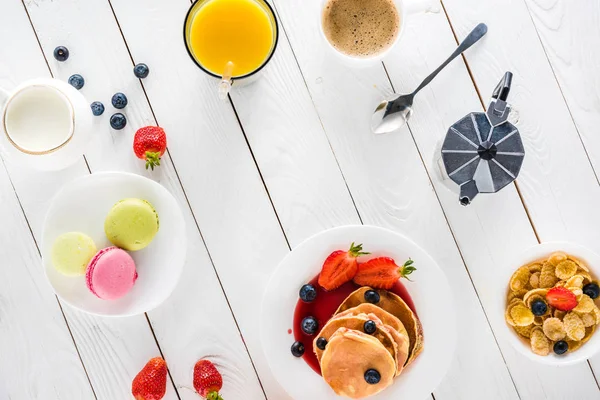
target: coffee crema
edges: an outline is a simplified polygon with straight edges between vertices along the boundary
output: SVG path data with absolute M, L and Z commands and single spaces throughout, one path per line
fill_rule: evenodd
M 393 44 L 399 34 L 400 26 L 400 16 L 393 0 L 328 0 L 324 8 L 322 18 L 323 31 L 329 42 L 339 51 L 347 55 L 355 57 L 372 57 L 385 51 Z

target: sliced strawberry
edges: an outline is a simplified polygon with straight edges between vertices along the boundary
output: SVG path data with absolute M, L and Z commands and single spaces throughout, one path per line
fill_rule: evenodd
M 409 279 L 406 277 L 416 270 L 411 259 L 407 260 L 403 266 L 398 266 L 393 259 L 386 257 L 378 257 L 363 263 L 359 264 L 357 272 L 353 279 L 356 284 L 363 286 L 369 286 L 381 289 L 391 289 L 398 280 L 403 277 Z
M 578 302 L 576 297 L 574 293 L 567 288 L 558 286 L 550 289 L 546 295 L 546 299 L 549 305 L 559 310 L 564 311 L 569 311 L 573 309 L 577 306 Z
M 356 245 L 352 242 L 350 249 L 346 251 L 339 250 L 335 251 L 328 256 L 323 265 L 318 281 L 319 285 L 328 291 L 333 290 L 345 283 L 350 281 L 356 274 L 358 267 L 357 258 L 362 255 L 370 254 L 370 253 L 362 251 L 362 244 Z

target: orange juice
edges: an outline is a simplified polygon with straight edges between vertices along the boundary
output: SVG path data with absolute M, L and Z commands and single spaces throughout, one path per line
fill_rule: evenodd
M 188 48 L 196 60 L 203 68 L 216 75 L 222 75 L 228 62 L 233 62 L 233 77 L 243 76 L 258 70 L 267 60 L 272 52 L 276 38 L 276 27 L 275 18 L 267 5 L 261 0 L 198 0 L 196 11 L 186 23 L 186 37 Z

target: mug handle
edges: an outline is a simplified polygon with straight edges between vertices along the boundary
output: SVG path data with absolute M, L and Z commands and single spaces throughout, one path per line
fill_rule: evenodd
M 407 15 L 420 13 L 437 10 L 441 7 L 438 0 L 407 0 L 404 6 L 404 10 Z

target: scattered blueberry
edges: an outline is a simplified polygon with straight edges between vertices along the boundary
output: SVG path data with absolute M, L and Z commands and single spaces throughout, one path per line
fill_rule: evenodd
M 378 292 L 374 290 L 368 290 L 364 293 L 364 297 L 366 301 L 370 303 L 375 304 L 379 303 L 380 299 L 380 296 Z
M 66 47 L 62 46 L 59 46 L 54 49 L 54 56 L 57 61 L 62 62 L 66 61 L 69 57 L 69 51 Z
M 566 341 L 560 340 L 562 341 L 557 341 L 554 345 L 553 349 L 556 354 L 561 355 L 567 352 L 568 350 L 568 344 Z
M 377 370 L 373 369 L 369 369 L 365 372 L 364 377 L 365 381 L 369 384 L 373 385 L 379 383 L 381 378 L 380 374 Z
M 297 341 L 292 344 L 291 349 L 292 354 L 296 357 L 302 357 L 305 351 L 305 349 L 304 345 L 300 342 Z
M 375 333 L 376 329 L 376 324 L 374 321 L 370 320 L 369 320 L 365 322 L 363 327 L 366 334 L 371 334 Z
M 317 321 L 314 317 L 310 316 L 309 317 L 305 317 L 302 321 L 301 326 L 302 331 L 308 335 L 312 335 L 316 334 L 319 327 L 319 325 Z
M 305 302 L 309 303 L 315 300 L 316 296 L 317 296 L 317 292 L 314 286 L 309 284 L 306 284 L 301 287 L 299 294 L 300 299 Z
M 140 63 L 134 66 L 134 75 L 138 78 L 142 79 L 147 77 L 149 73 L 149 68 L 146 64 L 142 63 Z
M 112 128 L 116 130 L 120 130 L 124 128 L 126 126 L 127 122 L 126 117 L 121 113 L 116 113 L 111 116 L 110 120 L 110 124 Z
M 595 299 L 599 297 L 600 295 L 600 288 L 598 284 L 594 282 L 586 284 L 583 288 L 583 293 L 589 296 L 590 298 Z
M 534 301 L 531 304 L 531 309 L 532 313 L 536 316 L 540 316 L 544 315 L 547 311 L 547 306 L 546 304 L 543 300 L 539 299 Z
M 118 109 L 122 109 L 126 107 L 128 103 L 127 97 L 122 93 L 119 92 L 114 94 L 111 100 L 113 106 Z
M 319 337 L 316 342 L 316 346 L 321 350 L 325 350 L 326 346 L 328 342 L 327 341 L 324 337 Z
M 95 102 L 91 103 L 91 107 L 93 115 L 98 116 L 102 115 L 105 109 L 103 103 L 102 103 L 98 101 L 93 101 Z
M 71 85 L 75 88 L 79 90 L 80 89 L 84 86 L 85 82 L 84 78 L 80 75 L 78 74 L 74 74 L 69 77 L 68 82 Z

